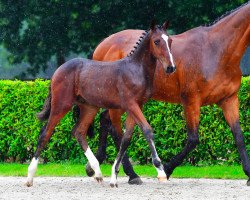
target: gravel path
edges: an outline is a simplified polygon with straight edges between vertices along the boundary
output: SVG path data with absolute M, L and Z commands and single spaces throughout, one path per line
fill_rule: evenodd
M 224 199 L 228 200 L 233 199 L 250 200 L 250 187 L 246 187 L 246 180 L 228 180 L 206 179 L 172 179 L 164 183 L 158 183 L 157 178 L 142 178 L 144 184 L 139 186 L 134 186 L 127 184 L 127 178 L 118 177 L 119 188 L 109 188 L 109 178 L 104 178 L 104 182 L 102 184 L 98 184 L 93 178 L 85 177 L 79 177 L 75 178 L 69 177 L 35 177 L 34 182 L 34 186 L 29 188 L 24 185 L 26 178 L 22 177 L 0 177 L 0 200 L 27 200 L 32 199 L 39 200 L 43 199 L 50 200 L 50 199 L 57 200 L 73 200 L 78 199 L 89 200 L 87 199 L 95 200 L 99 199 L 106 200 L 110 199 L 121 200 L 139 200 L 156 199 L 154 200 L 169 199 L 177 200 L 179 199 L 206 200 L 215 199 L 213 200 Z

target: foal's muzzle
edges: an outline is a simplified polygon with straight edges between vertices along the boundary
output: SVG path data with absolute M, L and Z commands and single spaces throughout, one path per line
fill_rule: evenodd
M 169 65 L 169 67 L 168 65 L 165 69 L 165 72 L 169 74 L 170 73 L 172 73 L 176 71 L 176 67 L 174 66 Z

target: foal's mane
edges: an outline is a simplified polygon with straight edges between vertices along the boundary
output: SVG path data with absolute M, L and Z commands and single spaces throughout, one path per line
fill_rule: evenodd
M 142 35 L 141 35 L 133 48 L 127 56 L 128 57 L 129 57 L 134 54 L 134 53 L 137 49 L 138 47 L 142 42 L 142 40 L 143 42 L 145 38 L 148 34 L 149 30 L 147 30 L 143 32 Z
M 139 46 L 144 40 L 148 34 L 149 32 L 149 30 L 146 30 L 146 31 L 141 34 L 143 35 L 141 35 L 133 48 L 127 56 L 128 57 L 129 57 L 135 53 Z M 158 25 L 157 24 L 156 29 L 162 29 L 162 26 Z
M 204 25 L 206 27 L 214 25 L 216 23 L 222 19 L 226 17 L 236 11 L 237 11 L 246 5 L 250 3 L 250 1 L 247 2 L 236 8 L 230 11 L 228 11 L 216 19 L 212 22 Z

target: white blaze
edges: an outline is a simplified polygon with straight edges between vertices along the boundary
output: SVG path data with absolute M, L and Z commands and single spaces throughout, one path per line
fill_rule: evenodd
M 163 33 L 161 37 L 165 40 L 167 47 L 170 59 L 172 66 L 175 66 L 174 63 L 173 57 L 170 51 L 168 40 L 170 38 L 166 35 L 164 34 Z

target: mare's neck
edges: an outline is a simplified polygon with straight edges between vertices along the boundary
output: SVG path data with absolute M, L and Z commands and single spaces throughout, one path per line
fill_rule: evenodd
M 211 33 L 211 37 L 214 37 L 214 41 L 216 42 L 220 42 L 221 46 L 220 47 L 222 50 L 227 52 L 227 56 L 232 57 L 230 58 L 228 59 L 234 59 L 234 60 L 238 65 L 240 62 L 241 58 L 243 55 L 250 42 L 250 2 L 242 7 L 225 17 L 210 27 L 208 28 L 210 29 L 209 33 Z

